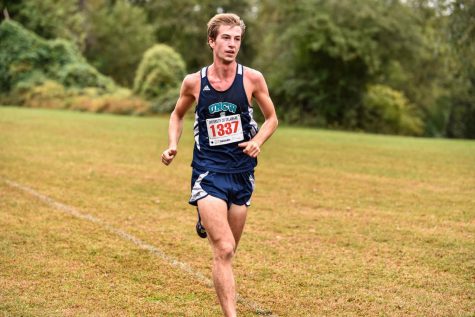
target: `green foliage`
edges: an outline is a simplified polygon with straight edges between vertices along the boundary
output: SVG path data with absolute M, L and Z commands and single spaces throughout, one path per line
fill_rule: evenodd
M 180 89 L 179 85 L 174 87 L 167 90 L 163 93 L 153 100 L 151 102 L 150 110 L 154 113 L 171 113 L 176 105 L 176 102 L 179 96 Z
M 0 47 L 0 86 L 1 92 L 7 92 L 18 82 L 27 78 L 32 74 L 38 77 L 38 73 L 42 73 L 44 66 L 42 62 L 46 60 L 47 52 L 47 48 L 45 42 L 33 33 L 26 30 L 18 23 L 11 21 L 5 21 L 0 24 L 0 41 L 2 44 Z
M 364 130 L 377 133 L 396 134 L 417 135 L 421 135 L 423 131 L 423 125 L 421 120 L 413 114 L 407 99 L 402 93 L 383 85 L 370 85 L 363 99 L 363 116 L 362 120 Z
M 48 43 L 50 60 L 54 62 L 58 67 L 61 67 L 73 63 L 87 63 L 86 59 L 83 57 L 77 47 L 72 42 L 62 39 L 54 39 L 46 42 Z
M 110 78 L 101 74 L 84 59 L 74 44 L 63 39 L 45 40 L 13 21 L 5 21 L 0 24 L 0 77 L 1 89 L 0 102 L 7 104 L 17 104 L 31 107 L 58 108 L 68 108 L 78 110 L 98 112 L 108 112 L 122 114 L 143 114 L 148 112 L 149 104 L 142 99 L 132 96 L 130 91 L 125 89 L 119 89 Z
M 451 88 L 450 95 L 446 96 L 449 100 L 449 112 L 446 130 L 446 134 L 448 137 L 459 138 L 475 138 L 475 73 L 469 74 L 461 71 L 454 79 L 453 85 Z
M 15 17 L 15 19 L 29 29 L 33 31 L 40 36 L 47 39 L 63 38 L 74 43 L 80 48 L 84 48 L 84 42 L 86 35 L 85 22 L 85 17 L 81 12 L 77 1 L 63 0 L 43 0 L 39 1 L 31 0 L 24 0 Z
M 473 1 L 436 2 L 423 0 L 389 1 L 363 0 L 359 1 L 299 0 L 292 3 L 282 0 L 262 0 L 259 13 L 258 32 L 264 35 L 264 39 L 254 43 L 258 52 L 256 63 L 265 73 L 280 117 L 286 122 L 317 126 L 351 129 L 362 129 L 366 128 L 363 100 L 365 89 L 368 85 L 380 84 L 392 87 L 405 95 L 424 123 L 424 134 L 430 136 L 451 135 L 450 127 L 454 118 L 466 118 L 465 126 L 475 126 L 472 120 L 472 110 L 463 105 L 473 104 L 471 97 L 474 90 L 467 82 L 475 83 L 468 74 L 475 74 L 468 65 L 463 68 L 469 70 L 463 76 L 457 73 L 463 59 L 475 60 L 472 37 L 473 29 Z M 451 51 L 451 44 L 448 38 L 454 38 L 464 53 L 457 59 Z M 450 115 L 455 109 L 462 114 L 464 106 L 466 115 Z M 463 93 L 459 90 L 461 86 L 466 88 Z M 447 34 L 450 25 L 452 31 Z
M 412 56 L 415 48 L 413 43 L 418 43 L 421 35 L 417 28 L 412 28 L 414 16 L 402 6 L 396 3 L 386 4 L 380 1 L 308 1 L 302 0 L 293 5 L 286 5 L 284 1 L 271 2 L 265 1 L 266 9 L 278 12 L 267 17 L 270 21 L 263 24 L 264 29 L 272 28 L 270 34 L 262 44 L 262 49 L 266 52 L 257 60 L 263 68 L 270 73 L 269 83 L 276 96 L 276 102 L 281 113 L 295 115 L 282 117 L 290 122 L 356 129 L 363 127 L 361 102 L 366 85 L 376 81 L 389 65 L 392 60 L 398 60 L 402 55 Z
M 241 16 L 244 20 L 248 29 L 252 30 L 255 20 L 255 16 L 251 14 L 251 4 L 256 1 L 244 0 L 223 0 L 219 1 L 209 0 L 181 0 L 179 1 L 134 1 L 137 2 L 142 2 L 143 7 L 147 12 L 149 21 L 155 27 L 155 36 L 157 42 L 167 44 L 175 48 L 184 58 L 189 72 L 197 71 L 199 68 L 212 62 L 212 55 L 207 43 L 207 21 L 218 12 L 232 12 Z M 248 38 L 255 36 L 252 31 L 245 35 L 246 39 L 242 44 L 239 59 L 244 63 L 250 63 L 255 52 Z
M 450 109 L 449 117 L 446 129 L 446 135 L 450 137 L 465 138 L 475 138 L 475 44 L 474 40 L 475 34 L 475 2 L 467 0 L 457 0 L 452 3 L 452 13 L 449 19 L 449 33 L 456 61 L 454 78 L 453 78 L 450 92 L 448 96 Z
M 145 12 L 140 8 L 132 5 L 126 0 L 115 1 L 112 6 L 106 5 L 101 6 L 95 11 L 90 12 L 91 30 L 91 35 L 88 40 L 86 56 L 99 71 L 112 77 L 120 84 L 128 86 L 132 84 L 136 68 L 144 51 L 155 43 L 153 34 L 154 30 L 152 26 L 147 23 Z
M 24 28 L 20 24 L 13 21 L 5 21 L 0 24 L 0 40 L 2 44 L 0 48 L 0 74 L 1 92 L 8 93 L 16 88 L 23 89 L 31 87 L 48 79 L 58 82 L 68 87 L 81 87 L 92 86 L 101 88 L 105 91 L 115 90 L 115 85 L 111 79 L 100 74 L 86 62 L 74 45 L 65 40 L 56 40 L 48 41 L 41 38 L 32 32 Z
M 29 73 L 27 77 L 23 80 L 19 81 L 14 87 L 13 92 L 20 92 L 27 91 L 32 89 L 36 86 L 40 85 L 45 82 L 49 80 L 48 79 L 44 73 L 40 71 L 34 71 Z
M 46 80 L 42 83 L 21 91 L 17 90 L 17 95 L 11 97 L 15 97 L 16 101 L 34 108 L 51 108 L 56 109 L 67 108 L 67 104 L 65 102 L 68 96 L 68 93 L 65 88 L 62 84 L 55 81 L 50 80 Z
M 148 99 L 154 99 L 165 93 L 170 89 L 175 88 L 179 85 L 185 74 L 185 64 L 181 56 L 172 48 L 163 44 L 157 44 L 145 52 L 142 60 L 138 68 L 134 83 L 134 92 Z
M 368 129 L 367 110 L 368 87 L 384 85 L 404 95 L 410 107 L 410 115 L 401 119 L 410 128 L 397 130 L 391 125 L 385 130 L 419 135 L 419 127 L 424 126 L 423 136 L 475 137 L 475 27 L 475 2 L 471 0 L 389 0 L 339 0 L 225 0 L 217 2 L 210 0 L 151 1 L 141 0 L 95 0 L 67 1 L 0 0 L 0 9 L 7 8 L 12 19 L 25 25 L 32 31 L 48 39 L 60 37 L 67 40 L 46 41 L 11 26 L 0 29 L 0 91 L 24 92 L 48 80 L 56 81 L 70 90 L 93 85 L 111 92 L 112 82 L 88 66 L 78 51 L 84 51 L 92 65 L 121 83 L 129 86 L 152 101 L 153 111 L 169 111 L 176 101 L 177 87 L 158 84 L 170 70 L 161 71 L 137 70 L 142 54 L 155 43 L 164 43 L 174 48 L 184 58 L 188 72 L 193 72 L 212 61 L 212 54 L 206 43 L 206 23 L 216 12 L 235 12 L 243 18 L 248 28 L 238 57 L 240 62 L 261 70 L 265 75 L 281 121 L 303 125 L 356 130 Z M 424 123 L 412 125 L 412 118 L 418 118 Z M 15 41 L 16 31 L 20 37 Z
M 450 17 L 449 25 L 450 37 L 466 71 L 473 71 L 475 68 L 475 41 L 473 40 L 475 37 L 475 2 L 471 0 L 456 0 L 452 2 L 451 8 L 453 11 Z
M 62 83 L 67 87 L 81 88 L 90 87 L 96 87 L 101 88 L 105 90 L 110 90 L 111 81 L 107 78 L 101 74 L 94 68 L 88 64 L 82 63 L 72 63 L 64 66 L 59 73 L 59 78 Z

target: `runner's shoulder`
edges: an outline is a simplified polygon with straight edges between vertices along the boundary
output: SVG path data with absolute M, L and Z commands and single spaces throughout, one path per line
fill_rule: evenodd
M 187 74 L 183 80 L 183 81 L 182 85 L 185 90 L 194 90 L 198 87 L 199 90 L 200 80 L 200 72 L 194 72 L 196 73 Z
M 262 73 L 259 71 L 249 67 L 245 66 L 244 67 L 244 72 L 245 76 L 249 78 L 252 81 L 256 81 L 261 80 L 264 78 Z
M 247 87 L 251 87 L 251 89 L 253 96 L 255 92 L 263 89 L 267 89 L 265 79 L 263 75 L 260 71 L 247 67 L 245 67 L 244 72 L 244 78 L 245 86 Z

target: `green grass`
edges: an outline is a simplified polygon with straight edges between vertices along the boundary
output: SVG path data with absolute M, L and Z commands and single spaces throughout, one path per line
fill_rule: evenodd
M 263 148 L 256 173 L 257 185 L 245 230 L 234 262 L 239 292 L 246 298 L 257 302 L 281 316 L 473 316 L 475 310 L 475 141 L 398 137 L 281 127 Z M 60 212 L 30 195 L 7 185 L 6 180 L 18 182 L 54 199 L 92 215 L 151 244 L 209 276 L 211 260 L 210 247 L 194 233 L 195 211 L 188 205 L 192 144 L 192 121 L 187 121 L 177 157 L 169 168 L 161 164 L 160 155 L 167 142 L 168 118 L 141 118 L 7 107 L 0 107 L 0 312 L 7 316 L 221 316 L 214 291 L 159 258 L 97 225 Z M 239 316 L 255 316 L 253 310 L 239 304 Z

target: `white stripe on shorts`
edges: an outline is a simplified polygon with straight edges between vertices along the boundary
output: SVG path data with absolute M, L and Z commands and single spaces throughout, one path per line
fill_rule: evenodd
M 194 202 L 208 195 L 208 194 L 201 186 L 201 182 L 209 173 L 209 171 L 206 171 L 208 172 L 199 175 L 193 186 L 191 196 L 189 201 L 192 202 Z
M 252 193 L 254 192 L 255 186 L 255 180 L 252 175 L 249 175 L 249 181 L 251 182 L 252 188 Z M 248 208 L 251 204 L 251 198 L 246 202 L 246 206 L 248 206 Z M 252 195 L 251 196 L 252 198 Z

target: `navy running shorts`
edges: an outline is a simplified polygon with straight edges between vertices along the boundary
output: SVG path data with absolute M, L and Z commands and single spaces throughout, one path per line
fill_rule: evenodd
M 238 173 L 221 173 L 209 171 L 204 171 L 199 169 L 193 168 L 191 182 L 191 196 L 189 202 L 192 205 L 197 206 L 197 201 L 209 195 L 224 200 L 227 204 L 229 209 L 232 204 L 250 206 L 251 198 L 254 188 L 254 171 Z

